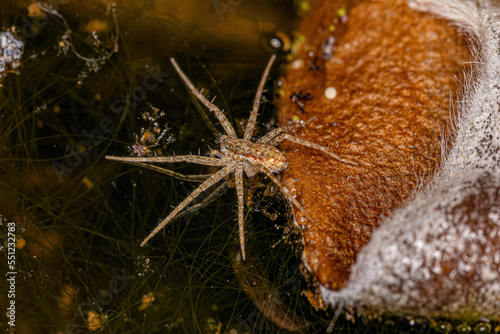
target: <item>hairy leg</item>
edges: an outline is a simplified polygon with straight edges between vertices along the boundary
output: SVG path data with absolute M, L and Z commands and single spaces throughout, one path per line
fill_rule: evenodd
M 268 144 L 272 146 L 276 146 L 277 143 L 274 142 L 274 138 L 280 134 L 284 131 L 283 128 L 278 128 L 274 129 L 269 132 L 262 137 L 257 140 L 257 143 L 264 144 Z
M 266 168 L 262 166 L 261 165 L 260 170 L 268 176 L 281 190 L 284 193 L 285 197 L 292 201 L 292 202 L 299 210 L 305 214 L 306 214 L 306 212 L 303 206 L 295 199 L 290 191 L 273 173 Z
M 285 133 L 293 129 L 295 129 L 299 127 L 302 127 L 309 123 L 315 119 L 317 119 L 315 115 L 308 120 L 304 122 L 302 122 L 298 124 L 294 124 L 274 129 L 269 132 L 262 137 L 256 142 L 259 143 L 267 143 L 272 146 L 276 146 L 280 141 L 279 140 L 275 140 L 278 135 L 282 133 Z
M 242 259 L 245 260 L 245 256 L 246 256 L 245 252 L 244 229 L 244 198 L 243 175 L 243 167 L 237 167 L 236 169 L 235 176 L 236 186 L 238 201 L 238 221 L 239 225 L 240 243 L 242 255 Z
M 243 139 L 250 140 L 252 136 L 254 129 L 257 117 L 259 107 L 261 98 L 265 83 L 270 71 L 270 69 L 277 55 L 272 55 L 265 69 L 258 87 L 254 101 L 253 107 L 244 133 Z
M 186 162 L 191 163 L 214 166 L 220 166 L 228 164 L 225 160 L 212 157 L 199 156 L 195 155 L 184 155 L 182 156 L 156 157 L 126 157 L 110 156 L 106 156 L 106 159 L 111 160 L 129 163 L 145 162 L 164 163 Z
M 190 80 L 180 68 L 174 58 L 170 58 L 171 62 L 181 78 L 185 83 L 194 95 L 210 110 L 214 112 L 216 117 L 218 118 L 227 134 L 228 135 L 236 138 L 236 134 L 234 129 L 226 117 L 220 109 L 212 103 L 205 98 L 194 86 Z
M 225 193 L 228 188 L 228 181 L 225 181 L 218 187 L 208 196 L 199 203 L 191 206 L 185 209 L 172 219 L 172 221 L 199 210 L 200 209 L 206 206 L 215 200 L 223 194 Z
M 204 182 L 197 188 L 184 200 L 161 222 L 158 225 L 150 234 L 150 235 L 145 238 L 141 244 L 143 246 L 156 234 L 183 210 L 186 206 L 200 195 L 200 193 L 204 191 L 219 181 L 234 170 L 236 164 L 230 164 L 215 173 L 208 179 Z
M 345 159 L 344 159 L 328 150 L 328 149 L 318 144 L 297 138 L 288 134 L 282 133 L 284 134 L 280 134 L 277 138 L 278 141 L 285 139 L 298 144 L 319 150 L 324 153 L 332 157 L 340 162 L 353 165 L 358 165 L 358 163 Z
M 187 175 L 173 171 L 154 165 L 140 162 L 135 162 L 129 161 L 126 163 L 133 165 L 153 170 L 173 177 L 177 179 L 194 182 L 202 182 L 210 177 L 212 174 L 189 175 Z

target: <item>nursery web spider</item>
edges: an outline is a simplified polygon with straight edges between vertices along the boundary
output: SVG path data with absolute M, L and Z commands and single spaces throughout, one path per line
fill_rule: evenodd
M 286 128 L 276 128 L 257 140 L 252 140 L 252 135 L 254 131 L 263 89 L 271 67 L 276 57 L 274 54 L 270 59 L 263 74 L 255 96 L 252 110 L 242 138 L 237 138 L 235 130 L 221 110 L 202 95 L 194 86 L 172 57 L 170 61 L 179 75 L 189 89 L 210 111 L 214 112 L 226 133 L 221 135 L 218 141 L 219 149 L 210 151 L 210 156 L 188 155 L 161 157 L 129 157 L 105 156 L 110 160 L 114 160 L 150 168 L 171 175 L 178 174 L 156 166 L 144 163 L 166 163 L 185 162 L 211 166 L 222 167 L 218 171 L 211 175 L 185 199 L 145 238 L 141 244 L 143 246 L 164 227 L 173 220 L 181 215 L 183 210 L 190 210 L 194 207 L 184 209 L 203 192 L 230 174 L 234 173 L 238 203 L 238 213 L 239 233 L 242 258 L 245 259 L 244 224 L 244 187 L 243 176 L 244 172 L 249 178 L 260 172 L 266 174 L 281 190 L 284 194 L 300 211 L 305 212 L 303 206 L 293 197 L 291 193 L 278 178 L 275 174 L 280 172 L 287 167 L 287 162 L 284 156 L 276 147 L 283 139 L 318 150 L 331 157 L 343 163 L 358 165 L 354 162 L 343 159 L 320 145 L 294 137 L 284 132 Z M 227 188 L 227 182 L 222 185 Z

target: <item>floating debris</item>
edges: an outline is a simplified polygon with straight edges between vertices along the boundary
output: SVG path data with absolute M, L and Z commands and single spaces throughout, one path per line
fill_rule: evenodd
M 325 89 L 325 97 L 329 100 L 333 100 L 337 95 L 337 90 L 333 87 L 327 87 L 329 88 Z
M 140 133 L 135 133 L 136 141 L 131 148 L 133 155 L 140 157 L 144 157 L 160 155 L 162 154 L 162 150 L 167 148 L 166 147 L 171 143 L 175 141 L 175 139 L 172 135 L 168 135 L 168 128 L 167 124 L 162 124 L 160 119 L 165 116 L 164 112 L 157 108 L 150 106 L 151 111 L 146 111 L 141 114 L 141 118 L 145 121 L 149 123 L 150 126 L 141 128 Z
M 84 184 L 89 190 L 93 188 L 94 186 L 94 185 L 92 181 L 89 177 L 85 176 L 82 180 L 82 184 Z
M 276 31 L 274 34 L 269 37 L 268 42 L 271 47 L 276 50 L 280 50 L 284 52 L 288 52 L 290 50 L 291 46 L 291 40 L 289 36 L 285 33 L 280 31 Z
M 348 21 L 347 11 L 345 7 L 338 9 L 337 11 L 337 15 L 339 16 L 342 23 L 347 23 Z
M 141 303 L 139 306 L 139 310 L 141 311 L 145 310 L 155 301 L 155 297 L 153 292 L 149 292 L 149 293 L 143 295 L 142 300 L 141 298 Z
M 310 70 L 315 71 L 317 71 L 319 68 L 317 64 L 318 57 L 316 55 L 313 60 L 311 65 Z
M 294 69 L 299 69 L 303 67 L 304 65 L 304 61 L 301 59 L 297 59 L 293 61 L 290 65 L 291 68 Z
M 325 59 L 329 59 L 333 57 L 334 45 L 335 41 L 336 41 L 334 37 L 332 36 L 330 36 L 322 45 L 321 50 L 322 48 L 322 58 Z
M 7 73 L 18 68 L 20 64 L 20 60 L 23 53 L 24 43 L 20 40 L 15 38 L 13 33 L 9 31 L 0 32 L 0 79 L 2 79 L 5 75 Z
M 57 11 L 56 7 L 50 5 L 37 3 L 35 5 L 39 10 L 56 18 L 60 21 L 66 30 L 59 39 L 58 44 L 59 54 L 66 55 L 70 49 L 79 58 L 85 61 L 90 71 L 96 72 L 100 69 L 100 65 L 102 65 L 110 59 L 112 55 L 118 51 L 119 28 L 116 16 L 116 5 L 113 3 L 109 3 L 106 10 L 106 15 L 110 18 L 114 25 L 114 32 L 110 34 L 108 43 L 102 42 L 96 33 L 111 29 L 105 22 L 100 20 L 94 20 L 90 22 L 85 29 L 90 32 L 91 36 L 89 36 L 84 40 L 95 49 L 99 53 L 95 56 L 89 57 L 83 55 L 77 51 L 73 43 L 73 32 L 64 16 Z M 81 84 L 81 78 L 79 78 L 78 84 Z
M 304 112 L 305 103 L 304 101 L 310 100 L 312 97 L 311 93 L 309 92 L 305 94 L 302 93 L 302 91 L 298 92 L 300 93 L 296 93 L 294 92 L 290 97 L 291 101 L 293 102 L 299 107 L 298 112 L 300 113 Z
M 35 18 L 39 20 L 45 19 L 47 17 L 46 13 L 41 10 L 36 4 L 32 3 L 27 7 L 28 13 L 28 17 L 33 18 Z
M 58 55 L 62 54 L 63 55 L 67 55 L 68 52 L 71 46 L 71 43 L 69 39 L 70 35 L 69 31 L 67 31 L 59 38 L 58 47 L 59 53 Z
M 98 330 L 102 325 L 101 317 L 103 317 L 101 315 L 94 311 L 90 311 L 88 312 L 87 321 L 87 325 L 89 330 L 94 331 Z
M 21 237 L 22 238 L 16 239 L 16 242 L 15 247 L 19 249 L 23 249 L 26 245 L 26 241 L 25 239 Z

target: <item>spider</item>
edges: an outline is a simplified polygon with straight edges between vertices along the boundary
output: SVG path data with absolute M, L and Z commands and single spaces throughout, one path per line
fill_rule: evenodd
M 143 246 L 166 225 L 186 212 L 198 209 L 203 203 L 184 209 L 203 192 L 229 175 L 234 173 L 238 203 L 238 217 L 241 254 L 244 261 L 245 257 L 244 222 L 244 189 L 243 174 L 250 178 L 261 171 L 278 186 L 284 194 L 301 212 L 305 213 L 303 206 L 297 201 L 276 175 L 287 167 L 287 162 L 284 156 L 276 147 L 281 141 L 286 140 L 318 150 L 342 163 L 357 165 L 357 163 L 341 158 L 320 145 L 294 137 L 284 132 L 289 128 L 277 128 L 272 130 L 259 139 L 253 141 L 252 136 L 255 126 L 263 89 L 271 67 L 277 56 L 273 55 L 266 66 L 256 93 L 249 119 L 242 138 L 237 138 L 235 130 L 221 110 L 207 99 L 198 91 L 173 58 L 170 58 L 171 63 L 185 84 L 196 98 L 216 115 L 226 134 L 221 134 L 218 140 L 219 149 L 210 151 L 210 156 L 189 155 L 158 157 L 128 157 L 106 156 L 106 159 L 118 161 L 149 168 L 170 175 L 191 180 L 199 179 L 193 176 L 185 176 L 148 163 L 166 163 L 185 162 L 211 166 L 220 167 L 218 171 L 208 176 L 205 180 L 164 219 L 157 226 L 142 242 L 140 246 Z M 211 200 L 227 188 L 227 180 L 209 196 L 204 202 Z

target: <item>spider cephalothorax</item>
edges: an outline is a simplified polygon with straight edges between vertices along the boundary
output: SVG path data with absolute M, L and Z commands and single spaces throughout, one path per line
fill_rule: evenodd
M 288 166 L 285 158 L 281 152 L 275 147 L 268 144 L 260 143 L 254 143 L 247 140 L 236 138 L 232 138 L 223 134 L 220 139 L 220 152 L 223 157 L 230 160 L 238 161 L 240 165 L 244 167 L 247 176 L 251 177 L 258 172 L 258 165 L 268 169 L 271 173 L 278 173 Z
M 157 233 L 170 222 L 180 215 L 185 208 L 204 191 L 217 183 L 230 174 L 234 172 L 238 202 L 238 218 L 241 250 L 243 259 L 245 259 L 244 226 L 244 199 L 243 170 L 249 178 L 260 172 L 265 173 L 282 191 L 287 198 L 301 211 L 305 211 L 301 204 L 293 197 L 291 193 L 274 174 L 278 173 L 287 167 L 286 159 L 276 147 L 282 140 L 288 140 L 320 151 L 343 163 L 357 164 L 341 158 L 320 145 L 297 138 L 285 133 L 283 128 L 274 129 L 259 139 L 252 141 L 252 134 L 254 130 L 263 89 L 272 64 L 275 59 L 275 55 L 273 55 L 266 67 L 257 90 L 252 110 L 244 133 L 243 138 L 237 138 L 235 130 L 221 110 L 205 98 L 194 86 L 172 57 L 171 62 L 181 78 L 191 91 L 209 110 L 213 111 L 227 134 L 219 136 L 219 150 L 211 150 L 211 157 L 205 156 L 190 155 L 161 157 L 126 157 L 106 156 L 107 159 L 120 161 L 151 168 L 161 172 L 177 176 L 178 174 L 169 172 L 157 166 L 152 167 L 144 163 L 164 163 L 187 162 L 219 167 L 223 167 L 210 176 L 171 212 L 146 238 L 140 245 L 143 246 Z

